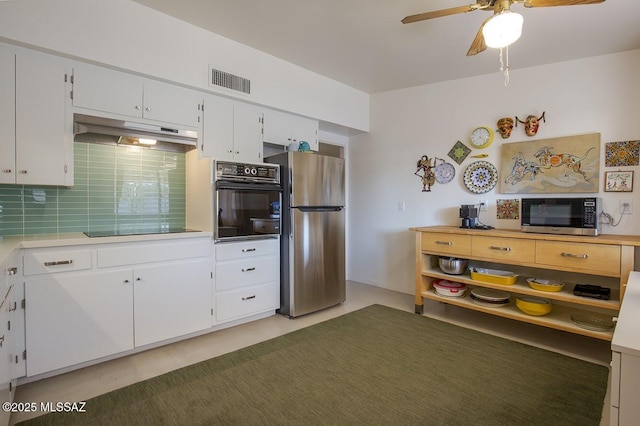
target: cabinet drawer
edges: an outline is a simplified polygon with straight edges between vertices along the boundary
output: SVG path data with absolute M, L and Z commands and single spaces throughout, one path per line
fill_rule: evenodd
M 460 235 L 444 233 L 422 233 L 421 246 L 423 251 L 467 257 L 471 255 L 471 236 L 467 235 Z
M 276 254 L 279 250 L 279 241 L 276 239 L 267 239 L 263 240 L 256 240 L 234 243 L 220 243 L 215 245 L 216 261 L 246 258 L 256 256 L 271 255 Z
M 239 290 L 235 290 L 216 295 L 216 318 L 218 322 L 221 322 L 240 318 L 270 310 L 276 310 L 279 306 L 279 287 L 277 282 L 271 282 Z
M 508 260 L 522 262 L 528 262 L 533 263 L 535 259 L 535 241 L 530 240 L 476 236 L 472 236 L 472 256 L 476 257 L 487 258 L 498 261 Z
M 598 275 L 619 276 L 620 272 L 621 255 L 620 246 L 614 245 L 545 241 L 536 241 L 536 262 L 537 264 L 572 268 L 585 273 L 594 273 Z
M 67 249 L 57 250 L 53 248 L 48 250 L 26 250 L 23 257 L 24 261 L 24 272 L 25 276 L 62 272 L 85 270 L 92 268 L 92 251 L 88 249 L 71 251 Z
M 262 256 L 254 258 L 223 262 L 216 263 L 215 284 L 217 291 L 223 291 L 277 280 L 279 264 L 276 256 Z

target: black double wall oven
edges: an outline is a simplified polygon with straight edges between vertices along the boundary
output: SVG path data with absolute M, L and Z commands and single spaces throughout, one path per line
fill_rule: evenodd
M 282 191 L 280 176 L 280 169 L 279 165 L 243 163 L 226 161 L 214 161 L 214 198 L 214 237 L 216 242 L 252 239 L 274 238 L 280 235 L 281 222 L 280 217 L 280 206 Z

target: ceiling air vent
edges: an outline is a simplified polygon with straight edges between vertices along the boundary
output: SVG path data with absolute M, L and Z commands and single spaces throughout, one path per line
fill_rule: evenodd
M 236 75 L 212 68 L 210 68 L 210 86 L 217 86 L 241 92 L 247 94 L 251 94 L 251 80 Z

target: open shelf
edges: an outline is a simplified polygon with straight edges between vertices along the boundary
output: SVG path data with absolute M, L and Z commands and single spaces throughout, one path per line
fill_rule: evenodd
M 560 301 L 573 304 L 599 308 L 609 310 L 618 311 L 620 308 L 619 291 L 616 289 L 611 289 L 611 300 L 606 300 L 577 296 L 572 293 L 574 284 L 570 283 L 566 283 L 563 289 L 558 292 L 547 292 L 534 289 L 530 287 L 526 280 L 527 277 L 519 276 L 517 282 L 512 285 L 507 285 L 495 284 L 481 281 L 473 280 L 468 273 L 457 275 L 446 274 L 439 269 L 427 269 L 422 272 L 422 276 L 437 279 L 443 279 L 475 286 L 496 289 L 514 293 L 538 297 L 550 300 Z
M 571 314 L 587 314 L 592 312 L 575 308 L 552 304 L 552 311 L 548 314 L 541 316 L 535 316 L 526 314 L 520 311 L 515 305 L 515 300 L 513 296 L 507 305 L 498 307 L 487 307 L 474 303 L 467 294 L 461 297 L 448 297 L 440 295 L 431 290 L 422 293 L 422 297 L 433 300 L 499 316 L 564 331 L 604 340 L 611 341 L 613 334 L 613 330 L 607 331 L 596 331 L 580 327 L 571 320 Z

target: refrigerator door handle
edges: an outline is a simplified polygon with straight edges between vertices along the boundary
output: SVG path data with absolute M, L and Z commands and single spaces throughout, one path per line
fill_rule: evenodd
M 326 206 L 314 207 L 307 206 L 303 207 L 295 207 L 299 210 L 303 212 L 325 212 L 342 211 L 344 208 L 344 206 Z

